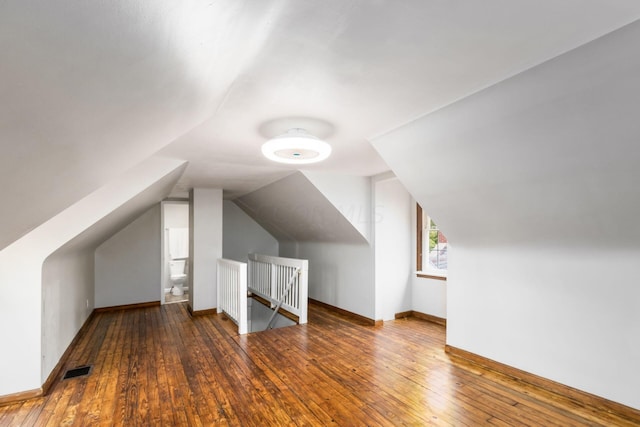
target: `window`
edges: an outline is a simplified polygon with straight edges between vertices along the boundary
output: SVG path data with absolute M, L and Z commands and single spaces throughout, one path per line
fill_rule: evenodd
M 447 259 L 448 245 L 447 238 L 438 227 L 436 223 L 422 209 L 420 205 L 416 204 L 417 208 L 417 254 L 416 265 L 418 272 L 426 273 L 428 275 L 433 274 L 442 277 L 446 276 L 447 268 Z

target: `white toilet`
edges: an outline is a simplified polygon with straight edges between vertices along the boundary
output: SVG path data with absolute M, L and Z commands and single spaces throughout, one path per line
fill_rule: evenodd
M 187 280 L 187 275 L 185 271 L 186 260 L 182 260 L 174 260 L 170 261 L 170 278 L 172 287 L 171 288 L 171 294 L 175 296 L 184 295 L 184 285 Z

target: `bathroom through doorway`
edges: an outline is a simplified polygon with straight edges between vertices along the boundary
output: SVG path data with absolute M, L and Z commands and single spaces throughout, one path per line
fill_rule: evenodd
M 169 200 L 161 202 L 161 212 L 162 268 L 160 290 L 162 304 L 188 302 L 190 292 L 188 275 L 189 267 L 189 205 L 188 200 Z

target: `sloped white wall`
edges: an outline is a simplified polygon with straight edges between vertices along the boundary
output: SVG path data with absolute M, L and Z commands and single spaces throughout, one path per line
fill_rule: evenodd
M 373 231 L 371 225 L 372 206 L 371 187 L 370 177 L 366 177 L 332 173 L 304 171 L 302 173 L 351 224 L 367 241 L 371 241 Z
M 241 262 L 248 262 L 248 253 L 257 253 L 275 256 L 279 256 L 279 246 L 278 241 L 232 201 L 223 201 L 223 257 Z
M 328 197 L 333 197 L 338 192 L 322 193 L 304 174 L 297 172 L 234 200 L 234 202 L 279 241 L 308 241 L 342 243 L 367 243 L 366 239 L 358 230 L 336 207 L 340 202 L 332 203 Z M 361 178 L 367 185 L 349 185 L 353 177 L 345 176 L 346 183 L 338 200 L 355 200 L 359 207 L 363 202 L 370 203 L 370 184 L 368 178 Z M 369 215 L 370 208 L 366 208 L 366 214 L 363 218 Z M 338 180 L 344 175 L 337 175 L 333 180 Z
M 161 299 L 161 264 L 160 205 L 156 204 L 143 214 L 96 248 L 95 253 L 95 307 L 98 308 L 156 301 Z
M 132 208 L 137 208 L 137 196 L 141 195 L 144 203 L 147 197 L 156 198 L 156 192 L 168 191 L 182 173 L 184 162 L 165 158 L 150 158 L 75 204 L 0 251 L 0 282 L 3 292 L 11 293 L 12 298 L 0 299 L 0 324 L 21 326 L 17 328 L 4 328 L 0 330 L 0 341 L 12 344 L 12 351 L 0 352 L 0 396 L 40 388 L 43 376 L 41 356 L 49 351 L 43 352 L 42 326 L 43 264 L 46 258 L 67 243 L 77 239 L 86 247 L 98 245 L 95 239 L 101 238 L 104 232 L 109 232 L 111 221 L 102 221 L 117 210 L 118 214 L 113 217 L 116 222 L 129 211 L 128 203 L 133 203 Z M 124 213 L 118 212 L 123 207 L 128 207 Z M 56 317 L 50 309 L 49 315 Z
M 640 409 L 638 360 L 640 351 L 640 319 L 637 259 L 640 248 L 640 192 L 639 151 L 640 127 L 636 112 L 640 111 L 640 58 L 635 50 L 640 40 L 640 21 L 626 27 L 380 137 L 372 143 L 410 191 L 447 232 L 456 249 L 451 251 L 447 288 L 448 344 L 464 349 L 580 389 Z
M 45 260 L 42 270 L 42 313 L 43 319 L 42 344 L 43 348 L 42 375 L 41 381 L 44 382 L 55 367 L 65 351 L 94 308 L 94 253 L 93 248 L 83 248 L 76 250 L 56 252 Z
M 374 248 L 353 223 L 360 223 L 360 230 L 370 230 L 371 200 L 371 178 L 323 174 L 311 179 L 325 183 L 326 195 L 302 173 L 295 173 L 240 198 L 235 202 L 259 224 L 278 239 L 280 256 L 309 259 L 309 297 L 326 303 L 374 319 L 375 311 Z M 358 215 L 351 215 L 351 220 L 340 213 L 339 206 L 353 206 Z M 344 179 L 345 185 L 340 189 L 340 179 Z
M 375 211 L 374 219 L 375 241 L 375 305 L 376 309 L 375 320 L 393 320 L 396 313 L 412 310 L 412 278 L 415 274 L 412 268 L 411 247 L 412 238 L 411 219 L 412 198 L 398 179 L 393 175 L 378 176 L 373 179 Z

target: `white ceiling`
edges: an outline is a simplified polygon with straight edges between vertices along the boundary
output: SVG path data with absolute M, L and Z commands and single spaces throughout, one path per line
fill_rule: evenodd
M 635 0 L 569 0 L 559 1 L 457 0 L 375 0 L 145 1 L 117 0 L 100 2 L 8 0 L 0 3 L 0 179 L 7 202 L 0 207 L 0 248 L 155 153 L 190 161 L 173 194 L 178 195 L 192 186 L 224 188 L 228 198 L 245 194 L 293 172 L 293 167 L 275 165 L 261 156 L 259 147 L 267 136 L 265 124 L 290 116 L 324 120 L 332 130 L 325 137 L 335 150 L 330 160 L 307 169 L 366 175 L 379 173 L 389 169 L 367 140 L 640 18 L 640 3 Z
M 361 175 L 373 175 L 390 169 L 369 144 L 369 139 L 600 36 L 639 17 L 640 3 L 633 1 L 481 1 L 339 1 L 305 1 L 275 2 L 256 18 L 250 35 L 261 44 L 238 71 L 222 102 L 211 117 L 165 148 L 161 153 L 186 159 L 191 163 L 181 181 L 183 189 L 195 186 L 215 186 L 224 188 L 228 197 L 246 193 L 285 175 L 295 168 L 273 164 L 261 156 L 260 146 L 268 136 L 260 131 L 263 124 L 271 120 L 294 116 L 309 117 L 327 121 L 335 129 L 327 138 L 334 150 L 331 158 L 322 164 L 305 168 Z

